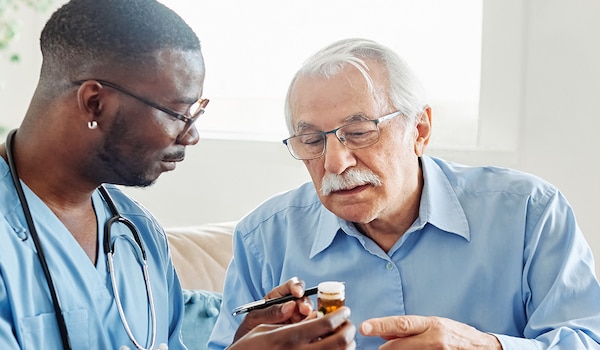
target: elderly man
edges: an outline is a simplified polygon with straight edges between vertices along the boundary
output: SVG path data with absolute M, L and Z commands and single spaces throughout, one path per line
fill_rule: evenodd
M 593 258 L 567 201 L 555 187 L 532 175 L 495 167 L 469 167 L 424 155 L 432 130 L 432 113 L 423 96 L 418 82 L 405 63 L 391 49 L 369 40 L 351 39 L 334 43 L 309 58 L 291 81 L 286 102 L 286 116 L 291 137 L 284 141 L 293 157 L 304 162 L 313 182 L 269 199 L 238 223 L 234 238 L 234 257 L 228 271 L 224 291 L 224 310 L 256 298 L 292 276 L 298 276 L 311 286 L 326 280 L 345 281 L 346 303 L 352 310 L 351 321 L 361 323 L 357 349 L 600 349 L 600 286 L 594 274 Z M 208 347 L 222 350 L 242 318 L 222 312 Z
M 180 334 L 183 311 L 182 291 L 170 257 L 164 231 L 147 211 L 113 185 L 149 186 L 164 172 L 172 170 L 184 159 L 186 147 L 198 143 L 198 134 L 193 124 L 203 112 L 209 100 L 202 98 L 205 69 L 198 38 L 182 18 L 155 0 L 72 0 L 55 12 L 43 29 L 40 41 L 43 59 L 39 82 L 21 126 L 9 134 L 6 144 L 0 145 L 0 326 L 0 349 L 167 349 L 184 349 Z M 309 344 L 325 349 L 353 349 L 355 328 L 348 320 L 350 311 L 346 308 L 330 316 L 282 327 L 241 328 L 246 337 L 238 341 L 236 349 L 294 349 Z M 285 321 L 300 318 L 311 311 L 301 300 L 262 311 Z M 301 281 L 291 280 L 268 293 L 269 297 L 291 294 L 302 297 L 304 290 Z

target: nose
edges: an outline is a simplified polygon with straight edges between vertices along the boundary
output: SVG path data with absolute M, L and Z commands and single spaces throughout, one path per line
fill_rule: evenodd
M 335 134 L 328 134 L 324 155 L 324 168 L 328 173 L 337 174 L 341 174 L 348 168 L 356 165 L 356 160 L 354 156 L 353 151 L 348 148 L 337 138 Z
M 189 146 L 196 145 L 199 141 L 199 134 L 197 130 L 195 125 L 191 125 L 191 127 L 183 134 L 178 136 L 177 141 L 178 143 L 183 145 L 185 146 Z

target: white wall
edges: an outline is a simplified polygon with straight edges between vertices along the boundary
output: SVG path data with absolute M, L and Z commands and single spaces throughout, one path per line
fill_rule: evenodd
M 178 165 L 175 171 L 161 176 L 155 185 L 144 189 L 125 189 L 149 208 L 165 226 L 182 226 L 221 221 L 237 220 L 268 197 L 276 193 L 310 180 L 301 162 L 294 160 L 282 143 L 266 142 L 215 140 L 201 140 L 197 146 L 189 148 L 186 152 L 186 160 Z
M 597 201 L 600 196 L 600 137 L 600 58 L 600 2 L 596 0 L 555 1 L 535 0 L 529 8 L 527 34 L 526 67 L 524 79 L 524 93 L 523 116 L 520 127 L 518 168 L 541 175 L 561 188 L 574 207 L 579 223 L 594 250 L 597 262 L 596 269 L 600 272 L 600 238 L 595 222 L 600 206 Z
M 600 195 L 600 166 L 599 162 L 600 138 L 596 136 L 600 131 L 600 20 L 600 0 L 485 0 L 483 17 L 489 20 L 484 26 L 481 115 L 479 148 L 474 150 L 429 149 L 429 153 L 469 164 L 488 164 L 512 167 L 539 175 L 560 187 L 574 207 L 581 227 L 600 262 L 600 238 L 594 224 L 596 212 L 600 207 L 595 201 Z M 185 162 L 180 164 L 175 172 L 165 174 L 149 189 L 127 189 L 154 213 L 165 226 L 182 226 L 238 219 L 270 195 L 310 180 L 301 163 L 292 159 L 281 143 L 243 141 L 201 140 L 197 147 L 189 148 Z M 15 88 L 0 90 L 1 123 L 16 126 L 35 83 L 39 62 L 34 60 L 25 72 L 13 73 L 18 68 L 10 67 L 11 74 L 17 74 L 21 83 L 11 83 Z M 0 62 L 0 81 L 7 76 L 5 64 Z M 36 42 L 38 29 L 30 40 Z M 484 41 L 486 37 L 494 39 L 493 43 Z

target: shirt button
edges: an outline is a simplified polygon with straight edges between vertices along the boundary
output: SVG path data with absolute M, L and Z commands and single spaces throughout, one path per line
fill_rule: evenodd
M 394 269 L 394 264 L 392 262 L 388 262 L 386 265 L 386 269 L 389 271 Z

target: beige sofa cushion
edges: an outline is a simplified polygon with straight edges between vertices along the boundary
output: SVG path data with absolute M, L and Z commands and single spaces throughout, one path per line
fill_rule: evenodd
M 194 290 L 201 289 L 211 291 L 222 292 L 226 269 L 232 256 L 232 235 L 236 222 L 226 222 L 222 223 L 210 224 L 188 227 L 166 228 L 172 258 L 183 288 Z

